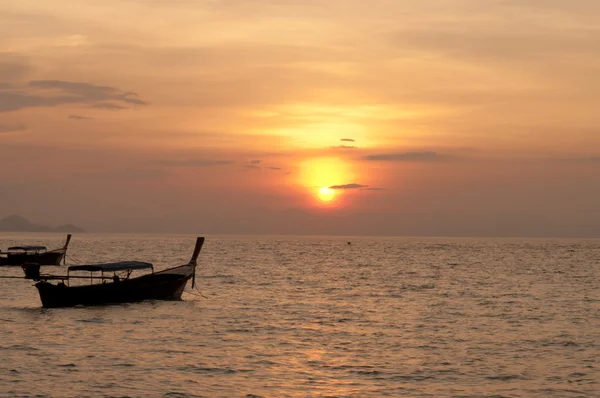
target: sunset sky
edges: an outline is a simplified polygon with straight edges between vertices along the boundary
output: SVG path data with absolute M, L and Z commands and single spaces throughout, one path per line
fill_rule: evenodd
M 139 232 L 474 236 L 600 236 L 600 0 L 200 0 L 0 1 L 0 217 L 16 214 L 49 226 L 72 222 L 90 231 Z

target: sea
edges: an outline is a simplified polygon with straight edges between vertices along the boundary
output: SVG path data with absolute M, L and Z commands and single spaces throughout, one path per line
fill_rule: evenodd
M 0 279 L 0 397 L 470 397 L 600 397 L 600 239 L 533 239 L 283 236 L 208 236 L 199 259 L 196 289 L 188 285 L 181 301 L 153 301 L 109 306 L 43 309 L 32 281 L 17 279 Z M 66 264 L 80 264 L 128 260 L 151 261 L 157 270 L 186 263 L 191 255 L 196 235 L 106 235 L 85 233 L 73 235 Z M 65 237 L 59 234 L 0 234 L 0 248 L 16 244 L 42 244 L 52 248 L 61 246 Z M 0 276 L 21 276 L 19 267 L 1 267 Z M 44 272 L 65 273 L 63 267 L 45 267 Z

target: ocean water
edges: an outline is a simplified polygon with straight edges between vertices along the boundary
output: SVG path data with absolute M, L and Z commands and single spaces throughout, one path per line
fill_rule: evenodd
M 0 397 L 495 397 L 600 397 L 600 240 L 282 237 L 208 236 L 198 263 L 198 290 L 188 287 L 181 302 L 150 301 L 141 303 L 88 308 L 42 309 L 36 289 L 26 280 L 0 278 Z M 69 264 L 129 259 L 153 262 L 158 270 L 188 261 L 196 236 L 176 235 L 109 235 L 77 234 L 70 243 Z M 53 234 L 17 234 L 0 236 L 0 248 L 16 243 L 42 243 L 50 247 L 61 246 L 64 236 Z M 21 275 L 20 269 L 3 267 L 0 275 Z M 62 272 L 61 268 L 49 267 L 46 271 Z

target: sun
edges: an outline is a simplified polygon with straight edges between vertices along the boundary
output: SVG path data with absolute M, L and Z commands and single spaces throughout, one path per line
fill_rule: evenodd
M 325 186 L 326 187 L 321 187 L 318 191 L 318 198 L 323 202 L 328 202 L 332 201 L 335 197 L 335 191 L 329 187 Z
M 307 206 L 323 208 L 336 208 L 343 207 L 348 202 L 344 200 L 345 193 L 341 190 L 337 190 L 334 186 L 342 186 L 356 180 L 353 164 L 345 159 L 339 157 L 327 156 L 304 159 L 300 166 L 300 172 L 296 175 L 298 185 L 304 187 L 310 194 L 305 197 L 311 201 L 307 201 Z

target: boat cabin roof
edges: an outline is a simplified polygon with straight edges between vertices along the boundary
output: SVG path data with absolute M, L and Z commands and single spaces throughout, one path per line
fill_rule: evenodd
M 25 245 L 23 246 L 18 246 L 10 247 L 9 246 L 8 251 L 16 251 L 20 250 L 25 251 L 39 251 L 46 250 L 48 249 L 44 246 L 30 245 Z
M 69 266 L 67 271 L 87 271 L 94 272 L 98 271 L 109 272 L 127 270 L 133 270 L 142 269 L 153 268 L 153 264 L 145 262 L 133 261 L 121 261 L 123 262 L 108 263 L 102 264 L 80 265 Z

